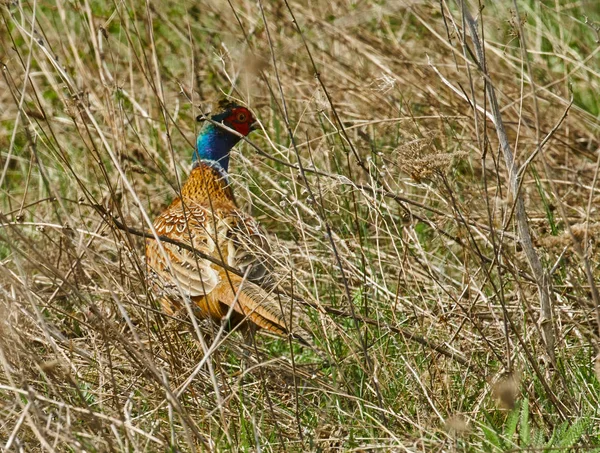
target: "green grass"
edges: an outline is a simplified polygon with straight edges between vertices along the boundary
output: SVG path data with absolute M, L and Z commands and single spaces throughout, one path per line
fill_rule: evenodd
M 478 19 L 484 30 L 487 67 L 498 96 L 511 146 L 520 166 L 559 122 L 572 97 L 570 111 L 523 175 L 522 190 L 535 251 L 551 274 L 556 363 L 549 363 L 538 325 L 539 293 L 518 238 L 507 174 L 493 123 L 463 99 L 474 95 L 480 108 L 488 100 L 482 78 L 460 41 L 462 22 L 460 4 L 416 4 L 408 8 L 396 2 L 306 2 L 289 4 L 304 34 L 301 38 L 284 3 L 262 2 L 274 49 L 270 48 L 260 10 L 253 1 L 194 5 L 180 2 L 50 2 L 2 4 L 0 52 L 0 302 L 0 450 L 113 451 L 596 451 L 600 451 L 598 327 L 590 284 L 566 226 L 570 225 L 585 251 L 594 281 L 598 280 L 597 152 L 600 144 L 598 53 L 599 6 L 593 1 L 518 1 L 519 17 L 511 4 L 487 2 Z M 278 279 L 306 303 L 295 305 L 307 314 L 316 343 L 330 360 L 326 365 L 309 349 L 261 333 L 256 336 L 258 352 L 248 350 L 237 331 L 228 336 L 200 370 L 203 352 L 188 318 L 176 322 L 164 315 L 146 282 L 143 241 L 122 231 L 100 215 L 98 204 L 132 228 L 147 229 L 143 213 L 154 219 L 176 195 L 177 179 L 185 180 L 198 127 L 195 118 L 223 93 L 230 94 L 251 108 L 265 129 L 249 137 L 263 155 L 247 144 L 238 145 L 232 157 L 232 179 L 239 204 L 254 215 L 270 234 Z M 525 43 L 537 94 L 537 112 L 521 47 Z M 280 93 L 284 96 L 296 148 L 287 132 Z M 203 339 L 210 345 L 217 328 L 202 322 Z M 306 41 L 325 88 L 319 83 L 302 38 Z M 304 181 L 298 173 L 298 156 L 308 175 Z M 246 354 L 251 368 L 242 376 Z

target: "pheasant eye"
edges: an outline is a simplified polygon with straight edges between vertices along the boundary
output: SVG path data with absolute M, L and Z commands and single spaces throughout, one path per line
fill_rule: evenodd
M 239 112 L 237 115 L 236 120 L 239 122 L 245 122 L 247 120 L 247 116 L 246 113 L 243 112 Z

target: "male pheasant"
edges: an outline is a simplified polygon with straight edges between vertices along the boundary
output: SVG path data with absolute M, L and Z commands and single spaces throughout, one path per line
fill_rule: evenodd
M 181 195 L 153 223 L 158 234 L 187 245 L 240 272 L 235 273 L 182 247 L 163 241 L 162 245 L 169 259 L 162 253 L 156 240 L 152 238 L 146 240 L 147 261 L 155 281 L 162 281 L 164 286 L 174 288 L 170 295 L 162 299 L 163 310 L 172 313 L 182 308 L 181 291 L 189 298 L 197 318 L 211 318 L 217 321 L 228 321 L 230 328 L 239 325 L 247 332 L 256 328 L 262 328 L 281 336 L 291 335 L 305 344 L 309 343 L 306 332 L 282 310 L 279 302 L 258 284 L 269 275 L 268 257 L 269 249 L 266 237 L 259 225 L 252 217 L 238 208 L 228 179 L 229 153 L 233 146 L 254 129 L 255 119 L 249 110 L 235 103 L 224 100 L 218 103 L 218 111 L 200 129 L 193 158 L 193 168 L 181 191 Z M 220 123 L 241 134 L 234 134 L 215 123 Z M 225 319 L 230 311 L 230 319 Z

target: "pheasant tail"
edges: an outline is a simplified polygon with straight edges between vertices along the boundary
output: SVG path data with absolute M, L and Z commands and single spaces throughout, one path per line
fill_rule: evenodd
M 312 336 L 299 325 L 298 320 L 300 313 L 295 313 L 291 317 L 289 310 L 264 289 L 251 281 L 243 281 L 240 277 L 231 275 L 231 284 L 220 285 L 220 300 L 232 303 L 236 300 L 234 310 L 259 327 L 281 336 L 291 334 L 292 338 L 313 349 L 317 350 L 312 341 Z

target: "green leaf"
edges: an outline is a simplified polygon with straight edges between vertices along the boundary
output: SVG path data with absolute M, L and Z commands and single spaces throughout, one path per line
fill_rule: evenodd
M 526 397 L 522 402 L 521 406 L 520 423 L 520 433 L 519 431 L 520 439 L 520 443 L 521 447 L 529 447 L 531 438 L 530 437 L 529 414 L 529 407 L 528 400 Z
M 492 452 L 497 450 L 502 451 L 502 443 L 499 437 L 494 429 L 487 426 L 483 426 L 482 429 L 486 439 L 489 444 L 493 447 Z
M 508 441 L 512 443 L 515 435 L 517 426 L 519 420 L 520 408 L 518 404 L 509 414 L 506 421 L 503 437 Z
M 562 438 L 557 446 L 566 449 L 573 447 L 581 438 L 587 429 L 590 420 L 587 416 L 576 421 L 569 427 Z

